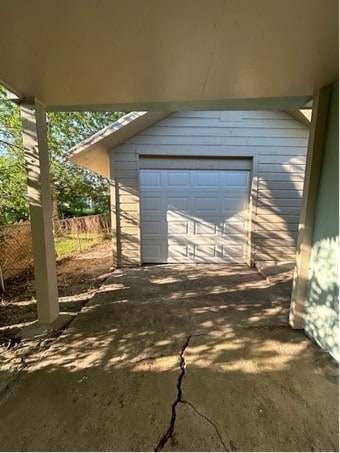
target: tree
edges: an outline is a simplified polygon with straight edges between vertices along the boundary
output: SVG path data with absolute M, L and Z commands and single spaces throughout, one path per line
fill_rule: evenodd
M 29 211 L 26 191 L 25 165 L 22 154 L 22 138 L 20 126 L 20 112 L 17 106 L 8 100 L 6 90 L 0 87 L 0 225 L 8 225 L 20 219 L 27 219 L 29 215 Z
M 28 219 L 29 215 L 29 210 L 26 195 L 25 169 L 23 160 L 14 155 L 10 154 L 6 156 L 0 154 L 0 225 L 6 225 L 11 224 L 20 219 Z
M 50 150 L 52 197 L 59 216 L 71 216 L 102 212 L 109 210 L 109 197 L 108 182 L 103 178 L 68 161 L 67 154 L 69 148 L 104 127 L 120 118 L 124 112 L 49 112 L 47 116 L 48 126 L 48 142 Z M 20 111 L 18 106 L 8 100 L 6 90 L 0 87 L 0 224 L 9 224 L 21 219 L 27 219 L 29 214 L 26 191 L 26 178 L 22 144 Z

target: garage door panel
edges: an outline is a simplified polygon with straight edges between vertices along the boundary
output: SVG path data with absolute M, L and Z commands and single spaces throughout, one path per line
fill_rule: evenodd
M 165 187 L 168 188 L 173 188 L 175 187 L 176 189 L 183 188 L 188 188 L 191 186 L 190 181 L 190 172 L 188 171 L 169 171 L 166 175 L 166 182 Z
M 230 234 L 241 233 L 242 237 L 246 231 L 246 225 L 244 221 L 238 221 L 240 222 L 234 221 L 236 222 L 223 222 L 222 227 L 222 235 L 226 235 L 227 236 Z
M 195 245 L 194 250 L 194 255 L 196 260 L 200 262 L 206 262 L 211 260 L 212 259 L 218 258 L 218 246 L 215 244 L 212 244 L 208 245 Z
M 234 212 L 236 211 L 232 211 L 228 212 L 225 212 L 224 214 L 225 218 L 223 224 L 227 224 L 231 223 L 231 224 L 240 222 L 244 223 L 247 217 L 247 213 L 243 212 L 237 213 Z
M 161 188 L 162 184 L 162 178 L 161 171 L 158 171 L 146 170 L 142 172 L 140 172 L 140 183 L 141 187 L 146 188 L 144 189 L 151 188 L 149 189 Z
M 247 244 L 247 241 L 243 234 L 231 234 L 227 236 L 225 236 L 225 240 L 221 241 L 220 242 L 221 247 L 225 247 L 227 248 L 236 246 L 242 248 Z
M 197 221 L 193 221 L 193 234 L 197 236 L 214 235 L 218 232 L 218 224 L 198 221 L 196 220 Z
M 225 172 L 223 176 L 224 186 L 225 188 L 232 187 L 243 188 L 247 191 L 249 184 L 249 172 Z
M 225 257 L 226 257 L 230 256 L 238 258 L 242 253 L 244 249 L 244 246 L 233 244 L 229 244 L 227 245 L 223 245 L 222 248 L 222 256 Z
M 196 172 L 194 180 L 194 187 L 201 191 L 202 188 L 213 189 L 217 189 L 219 186 L 220 175 L 215 171 L 208 172 L 204 171 L 199 171 L 201 172 Z
M 157 235 L 161 235 L 162 226 L 161 225 L 162 222 L 160 220 L 156 221 L 143 221 L 142 224 L 142 229 L 144 233 L 143 233 L 145 237 Z
M 246 210 L 248 205 L 247 200 L 243 198 L 245 197 L 235 198 L 228 198 L 224 197 L 223 202 L 223 212 L 235 212 L 236 214 Z
M 203 215 L 206 213 L 216 212 L 216 215 L 219 211 L 220 203 L 218 198 L 216 197 L 201 197 L 199 196 L 195 198 L 194 203 L 194 211 L 197 215 L 201 214 Z
M 230 199 L 228 200 L 237 199 L 248 199 L 249 191 L 245 189 L 229 188 L 221 188 L 220 190 L 222 191 L 224 199 Z
M 148 211 L 153 211 L 160 212 L 161 208 L 161 198 L 159 197 L 150 197 L 152 196 L 145 198 L 142 199 L 141 204 L 141 208 L 145 214 Z
M 167 203 L 168 209 L 173 210 L 179 210 L 183 212 L 185 212 L 189 211 L 189 198 L 187 197 L 167 197 Z
M 249 184 L 249 171 L 190 170 L 141 170 L 142 257 L 144 262 L 174 263 L 197 262 L 203 263 L 236 262 L 242 263 L 246 261 Z M 149 173 L 147 177 L 143 177 L 144 171 Z M 158 182 L 162 185 L 156 189 Z
M 172 245 L 171 250 L 169 247 L 169 251 L 168 262 L 182 262 L 178 260 L 184 259 L 184 263 L 185 262 L 189 259 L 189 247 L 187 244 L 181 245 L 183 244 L 177 244 L 177 243 Z
M 153 245 L 144 244 L 142 247 L 142 253 L 144 261 L 144 262 L 151 263 L 155 263 L 160 262 L 156 260 L 160 260 L 162 259 L 161 252 L 161 245 L 157 245 L 153 244 Z
M 241 213 L 235 214 L 230 213 L 227 215 L 226 213 L 224 221 L 222 223 L 222 231 L 226 231 L 225 228 L 226 228 L 230 225 L 233 225 L 238 223 L 242 223 L 244 227 L 243 232 L 245 232 L 247 228 L 246 222 L 247 218 L 246 214 L 245 213 Z
M 187 221 L 170 221 L 172 222 L 168 222 L 168 236 L 180 234 L 183 235 L 188 235 L 189 233 L 189 222 Z

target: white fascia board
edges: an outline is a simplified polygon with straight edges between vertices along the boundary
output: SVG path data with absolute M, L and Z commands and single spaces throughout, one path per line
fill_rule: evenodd
M 298 121 L 306 127 L 309 128 L 311 123 L 310 116 L 305 112 L 308 110 L 304 110 L 298 109 L 300 110 L 294 110 L 286 111 L 289 115 Z
M 69 160 L 77 164 L 93 171 L 109 179 L 110 172 L 109 163 L 109 151 L 145 129 L 171 114 L 173 112 L 165 111 L 143 111 L 141 112 L 132 112 L 124 116 L 115 122 L 99 131 L 95 134 L 79 143 L 69 150 Z
M 123 127 L 130 123 L 136 119 L 146 114 L 148 112 L 132 112 L 126 115 L 125 115 L 118 120 L 102 129 L 96 133 L 84 140 L 80 142 L 73 147 L 69 151 L 69 156 L 70 158 L 80 153 L 84 150 L 97 144 L 107 137 L 114 133 L 118 131 Z

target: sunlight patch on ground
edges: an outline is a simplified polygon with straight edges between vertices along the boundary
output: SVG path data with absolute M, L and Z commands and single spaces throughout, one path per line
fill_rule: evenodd
M 263 309 L 258 315 L 250 316 L 248 319 L 250 323 L 260 322 L 265 316 L 272 316 L 276 314 L 278 315 L 282 313 L 282 307 L 280 306 L 275 306 L 277 307 L 272 307 Z
M 36 323 L 36 320 L 32 320 L 34 321 L 29 321 L 15 324 L 11 324 L 10 327 L 12 329 L 17 328 L 21 328 L 32 325 L 32 324 Z M 5 325 L 7 326 L 4 326 L 0 327 L 0 332 L 8 330 L 9 326 Z
M 82 293 L 74 295 L 68 296 L 59 297 L 58 299 L 59 303 L 75 302 L 78 301 L 87 300 L 97 291 L 95 290 L 89 290 L 89 291 Z
M 180 279 L 172 277 L 168 277 L 166 278 L 162 278 L 152 279 L 148 280 L 153 284 L 158 284 L 160 285 L 164 284 L 175 283 L 180 281 Z
M 104 292 L 121 290 L 125 289 L 129 289 L 128 287 L 123 284 L 119 283 L 116 283 L 112 284 L 105 284 L 99 288 L 97 292 L 100 293 Z
M 155 372 L 174 371 L 178 371 L 179 367 L 179 360 L 178 356 L 174 355 L 161 357 L 155 358 L 146 358 L 141 360 L 137 363 L 131 367 L 131 371 L 136 372 Z
M 186 353 L 187 366 L 192 367 L 206 369 L 214 367 L 225 372 L 235 371 L 246 373 L 258 373 L 288 369 L 299 354 L 302 354 L 308 345 L 307 341 L 288 346 L 274 340 L 266 340 L 259 342 L 256 338 L 245 337 L 244 339 L 236 342 L 232 340 L 212 345 L 207 345 L 191 346 Z

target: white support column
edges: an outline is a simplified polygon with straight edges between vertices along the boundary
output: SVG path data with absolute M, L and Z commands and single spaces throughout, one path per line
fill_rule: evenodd
M 114 267 L 119 267 L 118 246 L 118 241 L 119 233 L 118 235 L 117 214 L 117 208 L 116 193 L 117 191 L 115 182 L 109 179 L 110 189 L 110 205 L 111 223 L 112 245 L 112 257 L 113 261 L 112 263 Z
M 295 329 L 302 329 L 304 326 L 304 310 L 307 294 L 310 268 L 310 264 L 314 225 L 314 218 L 318 194 L 326 129 L 329 98 L 331 87 L 326 87 L 321 90 L 314 96 L 313 103 L 313 109 L 308 146 L 306 168 L 300 219 L 298 241 L 297 245 L 296 266 L 293 284 L 289 320 L 290 325 Z
M 23 141 L 27 172 L 28 198 L 30 207 L 34 266 L 38 316 L 38 322 L 45 324 L 50 323 L 56 319 L 59 313 L 57 282 L 56 265 L 53 234 L 51 193 L 49 167 L 49 162 L 47 138 L 46 113 L 45 106 L 36 99 L 31 103 L 23 101 L 21 105 L 21 113 L 23 129 Z

